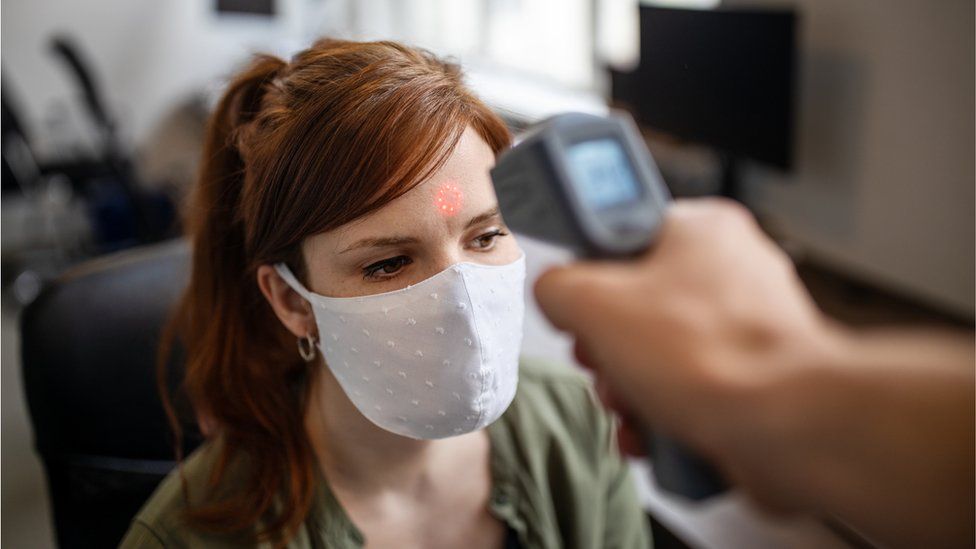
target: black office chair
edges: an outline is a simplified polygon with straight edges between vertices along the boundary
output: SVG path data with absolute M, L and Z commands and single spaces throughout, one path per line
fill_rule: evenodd
M 157 389 L 156 360 L 160 331 L 188 278 L 189 260 L 186 242 L 174 241 L 150 247 L 134 249 L 90 262 L 71 270 L 51 285 L 24 311 L 21 319 L 23 380 L 34 432 L 35 445 L 45 467 L 58 543 L 61 547 L 116 547 L 133 517 L 165 475 L 175 466 L 170 432 Z M 200 442 L 199 432 L 188 422 L 187 453 Z M 170 386 L 176 391 L 181 360 L 177 349 Z

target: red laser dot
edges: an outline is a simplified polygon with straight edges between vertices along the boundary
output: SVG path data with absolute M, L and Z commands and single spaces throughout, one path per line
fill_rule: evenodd
M 446 216 L 452 216 L 458 213 L 462 209 L 463 203 L 463 193 L 454 183 L 445 183 L 435 192 L 434 202 L 435 208 L 442 214 Z

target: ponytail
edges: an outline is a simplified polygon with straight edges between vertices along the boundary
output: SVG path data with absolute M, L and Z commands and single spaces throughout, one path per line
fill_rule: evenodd
M 211 477 L 211 488 L 218 486 L 231 463 L 246 455 L 250 469 L 235 493 L 216 502 L 210 494 L 192 505 L 184 478 L 183 489 L 188 506 L 187 521 L 202 530 L 218 532 L 244 532 L 264 520 L 258 541 L 266 541 L 271 537 L 288 539 L 299 527 L 314 495 L 314 457 L 303 431 L 303 398 L 295 398 L 295 381 L 306 370 L 296 354 L 281 356 L 287 335 L 258 289 L 252 260 L 249 256 L 240 209 L 246 174 L 245 163 L 248 132 L 255 130 L 265 93 L 287 65 L 275 56 L 258 56 L 248 68 L 231 82 L 211 118 L 205 140 L 199 179 L 189 204 L 187 225 L 192 245 L 192 273 L 188 288 L 166 331 L 160 359 L 160 386 L 175 438 L 177 460 L 182 459 L 182 431 L 164 382 L 164 369 L 175 336 L 186 346 L 186 374 L 183 386 L 206 436 L 220 439 L 218 458 Z M 280 503 L 301 513 L 272 515 L 272 506 Z

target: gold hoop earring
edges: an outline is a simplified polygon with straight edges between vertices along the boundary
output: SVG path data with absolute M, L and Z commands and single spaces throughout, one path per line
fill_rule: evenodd
M 307 334 L 303 337 L 298 338 L 297 343 L 299 353 L 302 359 L 308 362 L 312 362 L 316 356 L 315 337 L 311 334 Z

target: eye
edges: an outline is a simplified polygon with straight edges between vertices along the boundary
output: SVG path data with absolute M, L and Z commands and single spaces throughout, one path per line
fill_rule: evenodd
M 364 279 L 390 279 L 396 276 L 402 268 L 413 262 L 408 256 L 398 256 L 377 262 L 363 268 Z
M 501 236 L 507 236 L 508 233 L 500 229 L 496 229 L 480 235 L 473 240 L 474 247 L 479 250 L 484 251 L 490 250 L 494 247 L 496 239 Z

